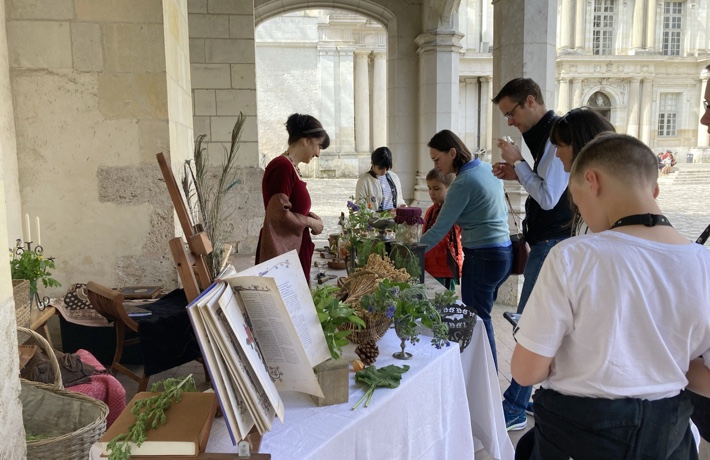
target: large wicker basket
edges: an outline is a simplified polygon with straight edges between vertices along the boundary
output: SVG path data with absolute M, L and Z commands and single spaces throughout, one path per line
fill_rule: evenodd
M 46 340 L 30 329 L 18 328 L 18 343 L 26 343 L 30 338 L 39 343 L 49 357 L 55 372 L 55 382 L 51 385 L 21 379 L 22 392 L 20 397 L 23 407 L 23 421 L 27 435 L 40 435 L 48 437 L 42 439 L 27 441 L 27 459 L 41 459 L 84 460 L 89 457 L 90 448 L 105 431 L 108 408 L 103 402 L 82 394 L 64 390 L 56 357 Z
M 15 304 L 16 318 L 16 322 L 18 327 L 30 328 L 30 285 L 28 280 L 16 279 L 12 279 L 13 287 L 13 296 Z

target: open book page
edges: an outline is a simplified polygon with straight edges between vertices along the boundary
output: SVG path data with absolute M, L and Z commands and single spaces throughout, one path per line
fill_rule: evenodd
M 238 273 L 230 265 L 219 277 L 234 287 L 245 284 L 238 277 L 255 276 L 273 278 L 277 286 L 280 298 L 274 301 L 283 306 L 291 320 L 311 367 L 315 366 L 330 358 L 330 353 L 315 308 L 307 281 L 304 276 L 297 251 L 289 252 Z
M 323 393 L 296 332 L 296 328 L 289 317 L 274 279 L 262 277 L 239 277 L 232 279 L 235 283 L 233 290 L 239 301 L 239 305 L 244 307 L 247 313 L 247 319 L 267 367 L 269 373 L 279 391 L 297 391 L 319 396 Z
M 242 440 L 253 426 L 254 422 L 248 410 L 245 402 L 231 379 L 227 378 L 227 370 L 215 343 L 206 330 L 202 315 L 198 308 L 192 307 L 188 309 L 196 334 L 200 339 L 200 343 L 205 360 L 210 373 L 210 377 L 219 399 L 221 410 L 226 420 L 233 446 L 237 440 Z
M 267 370 L 264 360 L 253 336 L 246 316 L 240 307 L 232 290 L 227 287 L 215 302 L 211 302 L 203 307 L 209 315 L 210 321 L 209 325 L 217 329 L 217 343 L 230 370 L 241 377 L 239 383 L 243 383 L 249 399 L 254 403 L 255 419 L 261 419 L 259 425 L 269 430 L 275 414 L 283 421 L 284 407 L 278 391 Z

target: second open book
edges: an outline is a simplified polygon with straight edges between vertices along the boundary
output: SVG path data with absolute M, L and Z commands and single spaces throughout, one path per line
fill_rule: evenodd
M 245 437 L 255 425 L 261 434 L 270 430 L 275 416 L 284 422 L 284 408 L 279 391 L 296 391 L 324 397 L 312 368 L 331 357 L 297 253 L 292 251 L 239 273 L 229 265 L 213 284 L 188 306 L 188 311 L 234 444 Z

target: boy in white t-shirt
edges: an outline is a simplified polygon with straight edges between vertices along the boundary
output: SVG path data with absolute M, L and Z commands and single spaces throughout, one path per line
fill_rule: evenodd
M 710 251 L 687 240 L 674 229 L 658 208 L 657 158 L 641 141 L 626 135 L 603 133 L 584 147 L 572 167 L 569 188 L 579 212 L 594 233 L 559 242 L 549 253 L 516 331 L 517 344 L 510 364 L 513 377 L 524 386 L 543 382 L 534 397 L 535 425 L 535 444 L 533 457 L 539 460 L 572 459 L 695 459 L 697 455 L 689 425 L 691 407 L 685 388 L 710 397 Z

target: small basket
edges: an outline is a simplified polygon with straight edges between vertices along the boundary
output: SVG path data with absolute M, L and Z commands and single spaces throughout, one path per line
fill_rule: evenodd
M 48 438 L 26 441 L 28 460 L 39 459 L 84 460 L 89 457 L 91 446 L 97 442 L 106 429 L 106 420 L 109 408 L 102 402 L 82 394 L 64 390 L 61 379 L 61 374 L 54 352 L 46 340 L 32 330 L 18 327 L 18 342 L 23 343 L 32 338 L 45 350 L 55 371 L 55 382 L 51 385 L 21 379 L 22 390 L 20 397 L 23 408 L 23 421 L 26 433 L 43 433 Z
M 347 322 L 337 328 L 342 331 L 348 330 L 352 332 L 345 338 L 355 344 L 361 344 L 373 341 L 375 342 L 381 339 L 386 333 L 392 323 L 392 319 L 381 313 L 370 313 L 362 310 L 358 315 L 362 318 L 366 325 L 365 329 L 358 329 L 357 325 Z
M 449 341 L 459 343 L 461 353 L 468 346 L 471 340 L 473 331 L 478 317 L 476 313 L 467 307 L 459 304 L 453 304 L 446 306 L 437 308 L 444 324 L 448 325 L 449 329 Z
M 13 289 L 13 298 L 15 303 L 16 319 L 17 326 L 20 327 L 29 328 L 31 319 L 30 302 L 30 284 L 28 280 L 18 279 L 12 279 Z

